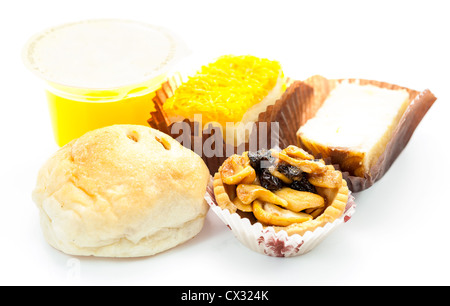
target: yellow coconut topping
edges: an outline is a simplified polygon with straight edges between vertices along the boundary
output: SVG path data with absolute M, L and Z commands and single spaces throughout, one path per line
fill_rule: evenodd
M 174 95 L 166 101 L 163 107 L 168 117 L 181 117 L 193 120 L 194 114 L 202 114 L 202 123 L 217 122 L 223 126 L 228 122 L 238 123 L 249 108 L 261 102 L 275 86 L 280 78 L 284 78 L 281 66 L 279 62 L 248 55 L 242 56 L 225 55 L 219 58 L 214 62 L 202 67 L 198 73 L 191 77 L 176 90 Z

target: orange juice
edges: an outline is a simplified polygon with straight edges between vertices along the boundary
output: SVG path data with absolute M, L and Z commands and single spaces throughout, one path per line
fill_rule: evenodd
M 61 146 L 93 129 L 115 124 L 137 124 L 148 125 L 147 120 L 154 109 L 152 99 L 173 65 L 185 55 L 187 50 L 183 42 L 167 29 L 133 21 L 110 19 L 99 19 L 66 24 L 44 31 L 32 37 L 24 49 L 23 58 L 27 67 L 44 80 L 47 85 L 47 99 L 56 143 Z

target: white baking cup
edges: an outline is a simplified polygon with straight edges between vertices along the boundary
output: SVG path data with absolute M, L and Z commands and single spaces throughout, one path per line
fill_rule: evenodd
M 281 231 L 277 232 L 271 227 L 264 228 L 262 224 L 258 222 L 253 224 L 246 218 L 242 218 L 236 213 L 231 213 L 226 209 L 222 209 L 218 206 L 214 196 L 212 181 L 207 188 L 205 199 L 214 213 L 230 228 L 237 239 L 243 244 L 254 251 L 265 255 L 277 257 L 289 257 L 302 255 L 310 251 L 315 247 L 340 225 L 348 221 L 355 211 L 356 205 L 354 199 L 349 190 L 349 198 L 346 207 L 342 216 L 333 222 L 327 224 L 323 227 L 318 227 L 313 232 L 309 231 L 301 236 L 297 234 L 289 236 L 286 231 Z

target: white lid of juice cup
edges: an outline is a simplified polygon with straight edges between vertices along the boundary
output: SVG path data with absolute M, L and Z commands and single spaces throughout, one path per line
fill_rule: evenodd
M 169 71 L 176 62 L 189 54 L 188 50 L 183 41 L 172 32 L 165 28 L 135 21 L 112 19 L 96 19 L 70 23 L 51 28 L 35 35 L 28 41 L 23 50 L 23 59 L 26 66 L 43 79 L 54 84 L 76 88 L 101 90 L 106 89 L 113 89 L 149 81 Z

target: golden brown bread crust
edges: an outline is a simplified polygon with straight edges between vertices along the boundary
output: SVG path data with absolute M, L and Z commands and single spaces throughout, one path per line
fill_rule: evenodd
M 90 132 L 61 148 L 44 164 L 39 173 L 33 197 L 41 213 L 41 222 L 45 236 L 50 244 L 64 252 L 76 255 L 114 256 L 122 257 L 151 255 L 163 251 L 191 238 L 201 230 L 208 207 L 203 198 L 210 173 L 201 158 L 193 152 L 183 147 L 175 140 L 163 133 L 145 126 L 125 125 L 115 125 Z

